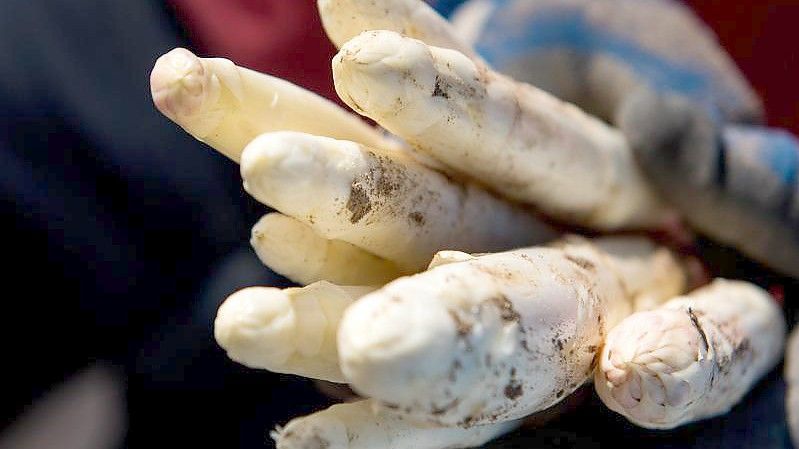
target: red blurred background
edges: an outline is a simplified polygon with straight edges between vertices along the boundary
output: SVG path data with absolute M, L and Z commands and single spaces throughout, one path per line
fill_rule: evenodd
M 799 51 L 796 44 L 797 30 L 799 23 L 799 0 L 774 0 L 770 1 L 746 0 L 690 0 L 686 2 L 714 29 L 723 46 L 732 56 L 764 101 L 770 125 L 787 128 L 799 134 L 799 87 L 797 83 L 799 72 Z
M 170 0 L 177 16 L 186 28 L 187 34 L 199 50 L 207 55 L 227 57 L 242 65 L 289 80 L 334 99 L 329 62 L 335 50 L 324 34 L 316 11 L 315 0 L 225 0 Z M 799 0 L 760 1 L 756 0 L 686 0 L 688 4 L 713 28 L 722 44 L 733 57 L 765 102 L 769 124 L 790 129 L 799 134 L 799 50 L 796 45 L 797 27 L 799 23 Z

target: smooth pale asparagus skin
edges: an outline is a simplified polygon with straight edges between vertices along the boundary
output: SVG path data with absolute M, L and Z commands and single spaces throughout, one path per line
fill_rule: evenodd
M 309 226 L 297 220 L 279 213 L 273 212 L 263 216 L 252 229 L 250 243 L 261 261 L 274 271 L 298 283 L 306 285 L 323 280 L 342 285 L 370 285 L 379 286 L 404 274 L 395 264 L 344 241 L 326 239 L 320 236 Z
M 257 200 L 309 226 L 322 238 L 347 242 L 396 264 L 400 270 L 414 272 L 423 270 L 437 250 L 455 248 L 471 251 L 495 251 L 546 241 L 556 234 L 528 211 L 490 194 L 473 184 L 462 184 L 434 170 L 408 160 L 401 160 L 378 154 L 356 143 L 293 132 L 280 132 L 261 135 L 247 146 L 242 156 L 241 171 L 245 189 Z
M 249 367 L 269 370 L 274 372 L 295 374 L 335 382 L 345 382 L 340 372 L 336 347 L 336 337 L 342 312 L 357 298 L 373 290 L 371 287 L 339 286 L 323 281 L 301 288 L 280 289 L 269 287 L 251 287 L 240 290 L 228 297 L 220 307 L 214 325 L 215 338 L 219 345 L 224 348 L 231 359 Z
M 374 120 L 415 147 L 464 175 L 469 176 L 510 198 L 533 205 L 546 214 L 561 220 L 602 229 L 658 227 L 668 216 L 668 211 L 646 183 L 622 134 L 578 109 L 530 85 L 516 82 L 453 50 L 431 46 L 391 31 L 367 31 L 347 42 L 333 60 L 334 84 L 339 97 L 357 112 Z
M 463 448 L 479 446 L 519 426 L 518 420 L 468 428 L 452 427 L 434 427 L 414 424 L 412 421 L 374 411 L 373 401 L 365 400 L 351 403 L 338 404 L 319 412 L 292 420 L 283 428 L 273 432 L 272 436 L 275 440 L 278 449 L 430 449 Z
M 767 292 L 747 282 L 719 279 L 687 296 L 673 299 L 658 309 L 632 315 L 611 331 L 607 338 L 595 376 L 595 386 L 600 397 L 607 406 L 641 427 L 667 429 L 726 413 L 746 395 L 754 384 L 780 361 L 787 327 L 782 312 Z
M 642 257 L 640 270 L 619 270 L 614 258 L 583 239 L 574 239 L 551 248 L 532 248 L 476 256 L 448 251 L 435 258 L 431 269 L 417 275 L 401 278 L 360 299 L 345 312 L 337 337 L 342 372 L 357 392 L 376 399 L 384 409 L 415 419 L 441 425 L 474 425 L 519 418 L 556 404 L 592 376 L 594 359 L 608 330 L 634 310 L 637 299 L 626 286 L 642 281 L 625 279 L 629 273 L 642 273 L 662 262 L 656 252 L 648 259 Z M 682 292 L 684 284 L 677 282 L 664 283 L 656 276 L 650 276 L 654 292 L 649 296 L 663 301 Z M 673 274 L 684 280 L 677 261 L 672 258 Z
M 634 309 L 638 311 L 651 309 L 660 305 L 665 301 L 684 292 L 688 283 L 687 274 L 682 262 L 666 247 L 660 246 L 648 238 L 627 236 L 605 236 L 590 240 L 600 251 L 610 256 L 607 261 L 612 264 L 624 284 L 625 291 L 634 299 Z
M 340 49 L 346 42 L 365 31 L 374 30 L 390 30 L 422 41 L 428 44 L 456 50 L 476 60 L 482 60 L 468 43 L 464 41 L 452 25 L 425 2 L 420 0 L 318 0 L 317 4 L 324 28 L 333 43 Z
M 260 134 L 271 131 L 292 130 L 351 140 L 392 153 L 398 151 L 400 147 L 396 142 L 383 137 L 382 133 L 332 102 L 287 81 L 238 66 L 229 60 L 221 58 L 200 58 L 184 48 L 176 48 L 162 56 L 156 62 L 150 77 L 151 91 L 154 103 L 159 110 L 193 136 L 235 161 L 239 162 L 242 151 L 247 144 Z

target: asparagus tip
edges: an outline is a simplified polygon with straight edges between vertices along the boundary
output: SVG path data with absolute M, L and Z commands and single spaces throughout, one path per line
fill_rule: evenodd
M 190 51 L 184 48 L 176 48 L 158 58 L 151 72 L 150 79 L 151 92 L 154 103 L 158 110 L 174 121 L 178 117 L 191 115 L 200 108 L 208 92 L 210 77 L 199 58 Z
M 279 289 L 264 287 L 249 287 L 232 294 L 220 307 L 214 325 L 214 335 L 219 345 L 227 351 L 231 359 L 249 366 L 258 367 L 267 367 L 273 363 L 277 363 L 289 357 L 294 349 L 292 340 L 295 326 L 295 316 L 288 295 Z

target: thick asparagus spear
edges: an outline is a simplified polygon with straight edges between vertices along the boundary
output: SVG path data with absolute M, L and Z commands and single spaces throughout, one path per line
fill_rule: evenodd
M 603 229 L 657 227 L 667 218 L 667 211 L 645 182 L 623 135 L 600 121 L 532 86 L 516 82 L 453 50 L 431 46 L 389 31 L 368 31 L 345 43 L 333 61 L 335 88 L 341 99 L 357 112 L 373 119 L 417 148 L 450 167 L 483 183 L 506 196 L 535 206 L 545 213 L 559 219 Z
M 360 299 L 346 310 L 339 328 L 338 343 L 342 373 L 358 393 L 377 399 L 382 407 L 407 417 L 440 425 L 476 425 L 519 418 L 544 409 L 560 401 L 592 376 L 595 358 L 609 329 L 633 311 L 637 301 L 632 292 L 647 296 L 645 303 L 661 302 L 682 292 L 685 277 L 675 258 L 665 264 L 660 250 L 639 254 L 636 270 L 629 255 L 617 258 L 582 240 L 575 240 L 550 248 L 533 248 L 476 256 L 448 251 L 435 259 L 433 269 L 410 277 L 401 278 Z M 651 273 L 656 266 L 666 273 Z M 675 280 L 663 283 L 664 276 Z
M 785 320 L 778 306 L 768 293 L 748 282 L 719 280 L 684 297 L 675 298 L 660 308 L 630 316 L 609 333 L 594 380 L 597 392 L 608 407 L 643 427 L 665 429 L 726 413 L 750 390 L 754 383 L 777 364 L 782 356 L 786 330 Z
M 356 143 L 292 132 L 266 133 L 249 144 L 242 155 L 241 170 L 245 189 L 258 200 L 310 226 L 320 237 L 347 242 L 394 263 L 403 271 L 420 271 L 427 265 L 437 250 L 457 248 L 469 251 L 496 251 L 548 240 L 555 234 L 529 212 L 490 194 L 473 184 L 463 184 L 423 165 L 378 154 Z

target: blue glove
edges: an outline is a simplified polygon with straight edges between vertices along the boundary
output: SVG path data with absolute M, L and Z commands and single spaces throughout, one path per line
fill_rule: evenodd
M 799 168 L 799 144 L 788 132 L 756 126 L 764 119 L 760 100 L 710 31 L 685 5 L 668 0 L 469 0 L 452 17 L 465 36 L 474 36 L 476 50 L 496 69 L 537 86 L 575 104 L 622 129 L 650 179 L 693 227 L 714 239 L 737 249 L 774 269 L 799 278 L 799 187 L 796 173 Z M 439 8 L 451 2 L 439 1 Z

